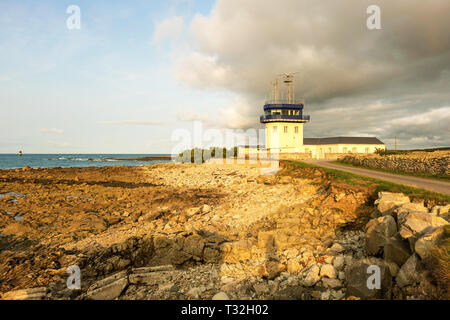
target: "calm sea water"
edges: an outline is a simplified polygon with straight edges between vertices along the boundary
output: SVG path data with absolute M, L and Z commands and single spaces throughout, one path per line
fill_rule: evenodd
M 126 166 L 133 166 L 150 164 L 155 163 L 168 162 L 170 161 L 138 161 L 116 160 L 106 159 L 109 158 L 137 158 L 153 156 L 167 156 L 167 154 L 23 154 L 21 157 L 16 154 L 0 154 L 0 169 L 13 169 L 20 168 L 27 166 L 34 168 L 39 167 L 44 168 L 61 167 L 65 168 L 70 167 L 98 167 L 119 165 Z

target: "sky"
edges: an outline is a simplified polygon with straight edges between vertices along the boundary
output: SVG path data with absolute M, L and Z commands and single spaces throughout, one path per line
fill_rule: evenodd
M 226 133 L 263 128 L 259 121 L 265 99 L 270 96 L 270 83 L 278 73 L 298 72 L 295 76 L 296 97 L 303 97 L 306 101 L 304 113 L 311 115 L 311 122 L 304 125 L 304 137 L 353 136 L 376 136 L 392 149 L 395 135 L 401 149 L 450 146 L 450 4 L 449 0 L 345 1 L 324 0 L 318 1 L 285 0 L 277 1 L 237 0 L 112 1 L 96 0 L 75 1 L 51 0 L 0 0 L 0 153 L 96 153 L 171 153 L 183 147 L 231 144 L 222 138 Z M 379 5 L 381 29 L 369 30 L 367 7 L 373 4 Z M 80 9 L 80 28 L 69 29 L 66 22 L 74 13 L 66 10 L 73 4 Z M 215 135 L 217 139 L 213 142 L 206 137 Z

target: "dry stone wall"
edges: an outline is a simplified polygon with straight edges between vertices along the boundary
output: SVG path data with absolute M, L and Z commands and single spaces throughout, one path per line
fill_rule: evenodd
M 444 153 L 440 152 L 436 153 L 434 152 L 430 153 L 422 152 L 420 153 L 415 153 L 404 155 L 378 156 L 379 155 L 366 155 L 362 156 L 358 155 L 349 155 L 339 158 L 340 161 L 347 163 L 374 168 L 388 169 L 405 172 L 418 173 L 422 173 L 434 175 L 450 175 L 450 152 Z

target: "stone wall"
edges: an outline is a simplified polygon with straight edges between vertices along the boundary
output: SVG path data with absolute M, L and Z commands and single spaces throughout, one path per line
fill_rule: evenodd
M 434 175 L 450 175 L 450 152 L 433 152 L 429 153 L 425 152 L 419 152 L 403 155 L 391 155 L 387 156 L 371 155 L 347 155 L 339 158 L 338 160 L 347 163 L 364 166 L 372 168 L 376 168 L 387 169 L 406 172 L 419 173 L 424 173 Z

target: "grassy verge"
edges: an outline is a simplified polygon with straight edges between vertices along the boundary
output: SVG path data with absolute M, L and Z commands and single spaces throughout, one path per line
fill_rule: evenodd
M 342 183 L 351 185 L 355 185 L 373 187 L 377 193 L 380 191 L 396 192 L 403 193 L 414 198 L 431 200 L 448 203 L 450 202 L 450 196 L 418 188 L 403 185 L 382 180 L 363 176 L 338 170 L 326 168 L 298 161 L 287 160 L 285 161 L 299 168 L 319 168 L 325 171 L 329 176 L 330 180 L 338 183 Z
M 446 175 L 434 175 L 423 173 L 406 172 L 387 169 L 378 168 L 374 168 L 361 165 L 357 165 L 339 161 L 333 161 L 333 163 L 343 165 L 350 167 L 366 169 L 378 171 L 395 174 L 409 176 L 413 176 L 421 178 L 450 182 L 450 176 Z

